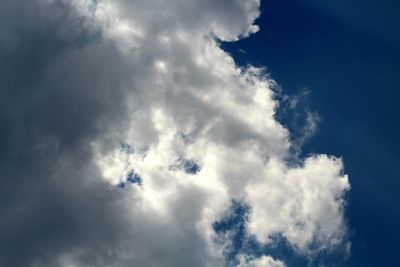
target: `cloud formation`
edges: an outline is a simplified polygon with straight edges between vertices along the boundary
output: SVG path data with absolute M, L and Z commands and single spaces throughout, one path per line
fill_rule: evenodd
M 275 259 L 267 254 L 257 259 L 240 252 L 227 262 L 223 254 L 231 241 L 219 242 L 213 224 L 229 214 L 232 200 L 249 205 L 249 214 L 245 221 L 246 235 L 265 245 L 273 243 L 276 236 L 282 236 L 299 254 L 310 255 L 342 245 L 346 230 L 343 216 L 344 194 L 349 188 L 347 176 L 342 173 L 343 165 L 340 159 L 325 155 L 315 155 L 293 162 L 288 131 L 274 118 L 278 103 L 275 99 L 274 82 L 261 68 L 239 68 L 230 56 L 219 47 L 219 41 L 233 41 L 258 31 L 253 21 L 259 16 L 259 0 L 215 0 L 197 1 L 175 0 L 72 0 L 35 0 L 29 1 L 16 0 L 0 3 L 0 152 L 0 209 L 2 216 L 0 223 L 0 265 L 21 267 L 124 266 L 166 267 L 171 266 L 225 266 L 229 263 L 238 266 L 284 266 L 284 259 Z

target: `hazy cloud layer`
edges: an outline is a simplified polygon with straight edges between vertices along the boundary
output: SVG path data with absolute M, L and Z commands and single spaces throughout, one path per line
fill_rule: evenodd
M 276 235 L 285 238 L 296 252 L 311 256 L 323 250 L 331 250 L 343 243 L 346 230 L 343 215 L 343 195 L 350 187 L 340 159 L 319 154 L 293 162 L 287 130 L 274 118 L 278 103 L 274 96 L 274 82 L 260 68 L 239 69 L 229 55 L 219 48 L 219 40 L 236 40 L 259 30 L 253 23 L 259 14 L 259 0 L 215 0 L 197 1 L 175 0 L 73 0 L 36 0 L 28 1 L 15 0 L 0 2 L 0 231 L 0 265 L 16 267 L 127 266 L 166 267 L 171 266 L 226 266 L 223 252 L 230 241 L 228 236 L 225 244 L 218 243 L 212 225 L 228 214 L 232 200 L 246 203 L 251 208 L 246 223 L 246 234 L 265 244 L 272 243 Z M 284 259 L 275 259 L 267 255 L 257 259 L 240 253 L 233 262 L 242 267 L 284 266 Z

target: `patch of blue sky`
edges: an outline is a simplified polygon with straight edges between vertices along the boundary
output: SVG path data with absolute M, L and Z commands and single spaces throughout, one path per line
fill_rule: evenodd
M 143 185 L 143 181 L 140 175 L 133 170 L 129 172 L 127 176 L 126 181 L 122 182 L 118 184 L 118 188 L 120 188 L 122 189 L 129 185 L 134 185 L 141 186 Z
M 201 171 L 201 167 L 198 163 L 193 160 L 189 159 L 179 158 L 177 161 L 177 163 L 171 166 L 170 169 L 173 170 L 179 169 L 184 171 L 189 174 L 194 175 L 195 175 Z

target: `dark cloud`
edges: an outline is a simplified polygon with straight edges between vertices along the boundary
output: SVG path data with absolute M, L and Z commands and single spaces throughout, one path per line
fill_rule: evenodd
M 86 31 L 81 25 L 83 19 L 67 5 L 58 2 L 48 5 L 38 1 L 2 2 L 0 57 L 0 82 L 1 86 L 0 109 L 0 196 L 1 221 L 0 226 L 0 260 L 1 266 L 28 266 L 41 257 L 45 261 L 54 259 L 60 251 L 73 251 L 77 249 L 106 250 L 123 236 L 122 227 L 123 219 L 118 215 L 121 210 L 117 203 L 116 193 L 101 182 L 92 182 L 100 175 L 96 169 L 88 166 L 92 157 L 89 147 L 91 141 L 100 131 L 121 119 L 124 93 L 121 84 L 122 79 L 118 73 L 123 67 L 123 60 L 117 66 L 104 63 L 119 56 L 112 44 L 99 43 L 99 33 Z

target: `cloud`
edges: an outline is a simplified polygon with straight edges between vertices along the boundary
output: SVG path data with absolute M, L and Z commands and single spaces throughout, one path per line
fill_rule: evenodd
M 254 21 L 259 14 L 259 0 L 212 1 L 154 0 L 119 1 L 101 0 L 33 0 L 28 3 L 17 0 L 0 4 L 0 79 L 1 83 L 0 112 L 0 209 L 2 216 L 0 224 L 0 266 L 155 266 L 225 266 L 224 246 L 217 242 L 213 224 L 225 217 L 233 200 L 245 203 L 251 207 L 245 229 L 261 243 L 270 244 L 272 236 L 281 235 L 300 253 L 309 255 L 341 245 L 346 231 L 343 215 L 343 195 L 349 188 L 347 176 L 342 173 L 343 165 L 340 159 L 324 155 L 314 155 L 295 164 L 289 162 L 291 147 L 287 130 L 275 119 L 276 101 L 273 81 L 260 68 L 238 68 L 230 56 L 219 47 L 219 40 L 237 40 L 257 31 Z M 237 254 L 237 266 L 284 266 L 283 259 L 274 259 L 267 255 L 256 259 Z
M 239 263 L 238 267 L 283 267 L 286 265 L 280 261 L 277 261 L 272 258 L 268 256 L 263 256 L 257 259 L 246 259 L 245 257 L 241 256 L 240 259 L 240 265 Z

